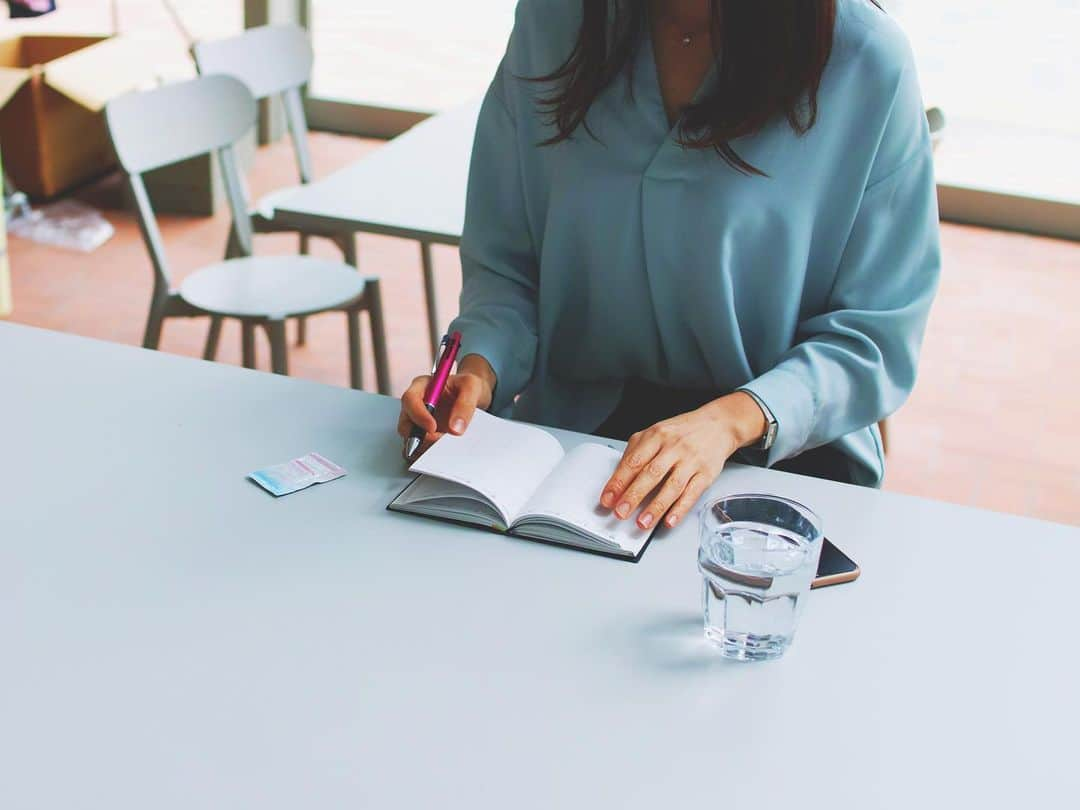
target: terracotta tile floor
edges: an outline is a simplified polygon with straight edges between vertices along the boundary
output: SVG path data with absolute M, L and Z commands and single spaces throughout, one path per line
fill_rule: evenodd
M 887 489 L 1080 525 L 1080 430 L 1076 423 L 1080 394 L 1080 322 L 1075 313 L 1080 294 L 1080 244 L 951 225 L 943 226 L 945 265 L 943 286 L 933 312 L 924 349 L 920 381 L 909 403 L 892 420 Z M 93 254 L 83 255 L 10 239 L 15 307 L 13 321 L 132 344 L 140 343 L 152 276 L 133 217 L 118 208 L 118 183 L 112 178 L 80 195 L 107 209 L 118 236 Z M 360 252 L 363 268 L 382 275 L 395 391 L 428 364 L 417 245 L 386 237 L 361 236 Z M 326 315 L 311 319 L 308 345 L 292 350 L 293 375 L 343 386 L 347 380 L 345 326 L 340 316 Z M 166 217 L 161 222 L 176 278 L 219 257 L 224 246 L 228 220 L 221 214 L 213 219 Z M 323 174 L 378 147 L 378 143 L 319 133 L 311 138 L 318 173 Z M 288 145 L 279 144 L 260 150 L 251 180 L 257 194 L 295 181 Z M 455 311 L 460 269 L 454 249 L 435 248 L 442 321 L 447 322 Z M 202 320 L 168 322 L 163 337 L 162 350 L 198 357 L 207 326 Z M 223 336 L 221 361 L 239 363 L 239 331 L 231 324 Z M 290 252 L 296 248 L 293 236 L 260 236 L 260 252 Z M 330 244 L 317 244 L 317 254 L 336 256 Z M 268 350 L 260 343 L 260 368 L 267 367 Z M 374 386 L 369 362 L 368 387 Z

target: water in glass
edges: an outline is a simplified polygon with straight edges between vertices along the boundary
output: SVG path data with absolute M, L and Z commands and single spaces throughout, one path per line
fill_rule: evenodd
M 770 660 L 782 655 L 791 642 L 803 601 L 816 571 L 820 548 L 820 526 L 814 514 L 795 502 L 768 496 L 734 496 L 707 504 L 703 515 L 698 564 L 703 576 L 703 597 L 705 634 L 726 657 L 742 660 Z

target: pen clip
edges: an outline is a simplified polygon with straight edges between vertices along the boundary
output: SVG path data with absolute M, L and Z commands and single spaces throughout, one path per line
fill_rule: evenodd
M 435 353 L 431 374 L 434 375 L 437 371 L 442 358 L 442 354 L 446 347 L 449 341 L 449 335 L 444 335 L 441 339 L 439 343 L 438 349 Z

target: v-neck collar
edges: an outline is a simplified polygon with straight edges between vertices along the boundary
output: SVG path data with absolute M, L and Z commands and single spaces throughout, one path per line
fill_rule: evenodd
M 681 116 L 673 122 L 669 121 L 661 87 L 658 67 L 653 40 L 651 22 L 646 15 L 645 25 L 642 34 L 643 41 L 638 49 L 641 55 L 638 67 L 643 75 L 640 89 L 647 91 L 657 111 L 670 139 L 676 139 Z M 716 80 L 717 65 L 715 59 L 706 72 L 691 99 L 691 103 L 697 103 Z

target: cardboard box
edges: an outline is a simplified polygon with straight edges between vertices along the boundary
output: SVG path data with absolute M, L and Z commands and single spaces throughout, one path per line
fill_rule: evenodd
M 101 111 L 108 99 L 153 83 L 154 73 L 141 45 L 124 37 L 47 35 L 26 35 L 0 40 L 0 142 L 3 146 L 8 173 L 16 187 L 37 199 L 51 198 L 110 169 L 115 163 Z

